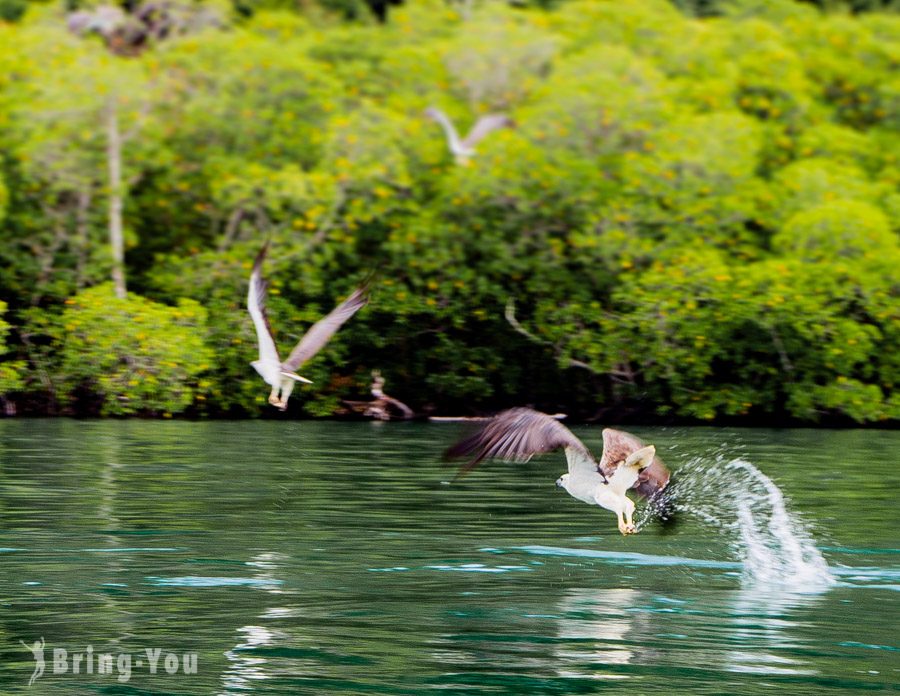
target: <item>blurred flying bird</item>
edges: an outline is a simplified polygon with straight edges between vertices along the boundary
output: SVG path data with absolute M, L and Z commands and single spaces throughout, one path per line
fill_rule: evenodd
M 247 306 L 256 331 L 259 347 L 259 359 L 251 362 L 252 366 L 272 389 L 267 402 L 283 411 L 287 408 L 287 402 L 295 382 L 312 382 L 296 373 L 297 369 L 319 352 L 341 326 L 368 302 L 368 285 L 364 284 L 358 288 L 329 314 L 311 327 L 300 340 L 287 359 L 282 362 L 279 356 L 265 309 L 265 294 L 267 283 L 262 279 L 261 268 L 269 246 L 267 241 L 255 258 L 248 289 Z
M 566 427 L 549 415 L 526 408 L 515 408 L 500 413 L 475 433 L 447 449 L 446 459 L 471 458 L 459 471 L 464 474 L 485 459 L 492 458 L 515 462 L 528 462 L 533 455 L 564 448 L 569 470 L 556 481 L 557 486 L 563 488 L 572 496 L 586 503 L 600 506 L 615 513 L 618 519 L 618 527 L 623 535 L 636 533 L 633 517 L 636 504 L 625 495 L 626 491 L 633 488 L 642 497 L 653 499 L 668 485 L 670 472 L 656 455 L 654 446 L 646 445 L 634 435 L 609 428 L 603 430 L 603 454 L 599 459 Z
M 436 107 L 430 107 L 424 111 L 426 115 L 441 125 L 445 132 L 448 145 L 458 164 L 466 164 L 470 158 L 476 154 L 475 146 L 490 133 L 501 128 L 514 126 L 512 119 L 504 114 L 489 114 L 481 116 L 464 139 L 460 139 L 458 132 L 446 114 Z

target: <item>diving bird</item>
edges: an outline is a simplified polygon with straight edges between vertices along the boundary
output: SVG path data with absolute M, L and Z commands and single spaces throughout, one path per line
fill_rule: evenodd
M 310 380 L 297 374 L 296 370 L 320 351 L 338 329 L 360 309 L 368 303 L 368 285 L 364 283 L 325 317 L 313 325 L 304 335 L 285 361 L 281 361 L 275 343 L 265 308 L 265 292 L 267 284 L 261 277 L 261 268 L 268 249 L 268 241 L 256 256 L 250 279 L 247 300 L 247 306 L 256 331 L 259 348 L 259 358 L 251 362 L 252 366 L 272 389 L 267 401 L 284 412 L 295 382 L 313 383 Z
M 563 448 L 568 462 L 568 471 L 555 482 L 578 500 L 610 510 L 617 515 L 619 529 L 623 535 L 636 533 L 633 517 L 636 504 L 625 495 L 632 488 L 641 496 L 653 499 L 667 486 L 670 476 L 669 471 L 657 456 L 653 445 L 646 445 L 634 435 L 609 428 L 603 430 L 603 454 L 599 459 L 567 428 L 551 416 L 528 408 L 515 408 L 499 413 L 478 431 L 449 448 L 444 456 L 449 459 L 472 458 L 459 469 L 462 475 L 485 459 L 492 458 L 515 462 L 527 462 L 535 455 Z
M 445 132 L 448 145 L 458 164 L 466 164 L 470 158 L 476 154 L 475 146 L 490 133 L 501 128 L 510 127 L 514 124 L 511 118 L 503 114 L 490 114 L 481 116 L 464 139 L 460 139 L 458 132 L 446 114 L 436 107 L 430 107 L 424 112 L 427 116 L 441 125 Z

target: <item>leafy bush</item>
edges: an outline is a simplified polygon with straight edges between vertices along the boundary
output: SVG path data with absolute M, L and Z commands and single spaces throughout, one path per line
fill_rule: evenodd
M 172 308 L 132 295 L 123 300 L 116 298 L 110 284 L 101 284 L 68 299 L 59 320 L 61 372 L 65 376 L 61 394 L 71 402 L 86 396 L 99 401 L 99 412 L 105 415 L 151 414 L 170 415 L 182 412 L 204 396 L 198 388 L 204 387 L 199 376 L 209 370 L 213 355 L 204 342 L 206 310 L 195 301 L 186 298 Z
M 7 360 L 4 356 L 7 352 L 6 339 L 11 327 L 3 318 L 7 310 L 6 302 L 0 301 L 0 396 L 15 390 L 21 389 L 24 383 L 22 375 L 26 364 L 22 361 Z
M 810 261 L 826 261 L 830 259 L 843 259 L 864 256 L 870 258 L 874 255 L 895 249 L 897 245 L 897 237 L 891 230 L 886 216 L 877 208 L 861 201 L 842 200 L 823 204 L 800 212 L 790 218 L 772 240 L 774 250 L 798 256 Z

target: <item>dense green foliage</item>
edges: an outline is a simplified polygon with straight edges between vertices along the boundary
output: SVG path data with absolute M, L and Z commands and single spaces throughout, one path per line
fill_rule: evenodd
M 61 390 L 64 400 L 70 401 L 83 397 L 97 400 L 100 413 L 116 415 L 147 413 L 167 415 L 182 411 L 204 395 L 198 388 L 207 386 L 197 378 L 209 369 L 212 356 L 204 341 L 206 312 L 195 300 L 181 299 L 175 308 L 158 304 L 140 297 L 116 298 L 109 284 L 103 284 L 80 293 L 68 301 L 56 327 L 61 348 L 60 363 Z
M 375 268 L 373 300 L 303 372 L 316 383 L 295 391 L 294 407 L 321 416 L 364 391 L 372 368 L 382 369 L 390 391 L 419 410 L 468 411 L 525 403 L 608 419 L 638 416 L 876 421 L 900 418 L 900 243 L 900 161 L 900 18 L 879 12 L 853 17 L 783 0 L 717 2 L 717 17 L 694 19 L 663 0 L 571 1 L 540 9 L 478 3 L 465 12 L 435 1 L 393 7 L 385 24 L 258 9 L 247 19 L 167 39 L 128 59 L 109 54 L 101 41 L 68 35 L 60 7 L 44 5 L 14 25 L 0 25 L 0 292 L 14 328 L 1 359 L 27 361 L 4 368 L 0 389 L 42 411 L 66 406 L 83 412 L 261 414 L 267 389 L 247 363 L 255 357 L 255 335 L 243 306 L 251 259 L 265 238 L 272 239 L 270 313 L 283 353 L 311 323 Z M 106 238 L 106 137 L 102 118 L 114 103 L 122 129 L 128 300 L 114 301 L 106 284 L 112 262 Z M 506 110 L 518 125 L 485 138 L 468 166 L 454 163 L 438 126 L 422 115 L 434 103 L 466 129 L 483 112 Z
M 10 325 L 3 319 L 7 307 L 5 302 L 0 301 L 0 397 L 9 392 L 19 389 L 23 386 L 23 380 L 21 374 L 24 369 L 24 361 L 4 360 L 4 355 L 7 351 L 6 340 L 7 335 L 10 329 Z

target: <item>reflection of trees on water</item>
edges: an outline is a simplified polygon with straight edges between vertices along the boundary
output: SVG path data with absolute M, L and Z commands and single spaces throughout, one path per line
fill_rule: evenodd
M 96 441 L 101 464 L 97 485 L 99 497 L 97 509 L 98 518 L 104 531 L 103 538 L 107 548 L 114 552 L 103 554 L 105 566 L 102 573 L 113 582 L 121 578 L 127 571 L 127 555 L 113 550 L 121 548 L 120 538 L 115 532 L 122 531 L 122 525 L 116 513 L 119 474 L 122 467 L 122 451 L 120 437 L 113 434 L 102 434 Z M 104 650 L 111 652 L 123 650 L 122 645 L 134 637 L 134 628 L 131 612 L 127 611 L 121 600 L 108 593 L 101 593 L 101 598 L 109 616 L 114 617 L 118 633 L 96 638 L 105 642 Z
M 0 527 L 15 540 L 15 553 L 3 576 L 7 586 L 15 591 L 17 611 L 4 616 L 2 632 L 28 641 L 39 634 L 45 636 L 48 650 L 58 647 L 79 651 L 90 645 L 97 653 L 127 651 L 127 643 L 134 637 L 136 614 L 127 586 L 128 564 L 134 557 L 122 549 L 120 508 L 124 464 L 121 437 L 109 424 L 77 423 L 62 420 L 42 425 L 36 437 L 32 423 L 4 422 L 0 447 L 13 443 L 8 456 L 0 457 L 7 467 L 3 477 L 7 484 L 0 492 Z
M 229 543 L 212 525 L 224 515 L 243 515 L 232 504 L 254 498 L 243 489 L 236 495 L 233 482 L 226 477 L 206 478 L 215 445 L 225 446 L 215 424 L 153 424 L 151 429 L 143 422 L 80 422 L 61 420 L 44 423 L 4 421 L 0 426 L 0 447 L 9 451 L 1 459 L 5 483 L 0 489 L 0 521 L 5 537 L 0 546 L 16 547 L 3 578 L 6 591 L 16 598 L 17 610 L 0 618 L 0 630 L 14 643 L 44 635 L 48 646 L 82 651 L 89 644 L 98 652 L 141 654 L 146 647 L 199 652 L 200 673 L 216 679 L 225 660 L 221 643 L 211 645 L 204 633 L 212 620 L 220 623 L 225 640 L 234 627 L 253 622 L 252 616 L 278 610 L 259 600 L 284 591 L 274 581 L 278 554 L 258 554 L 248 563 L 258 584 L 254 588 L 154 589 L 152 577 L 205 574 L 196 563 L 215 558 L 227 563 Z M 17 673 L 30 667 L 30 656 L 14 649 L 5 663 Z M 208 609 L 240 593 L 240 601 L 211 616 Z M 217 569 L 209 575 L 226 575 Z M 142 679 L 139 669 L 132 679 Z

